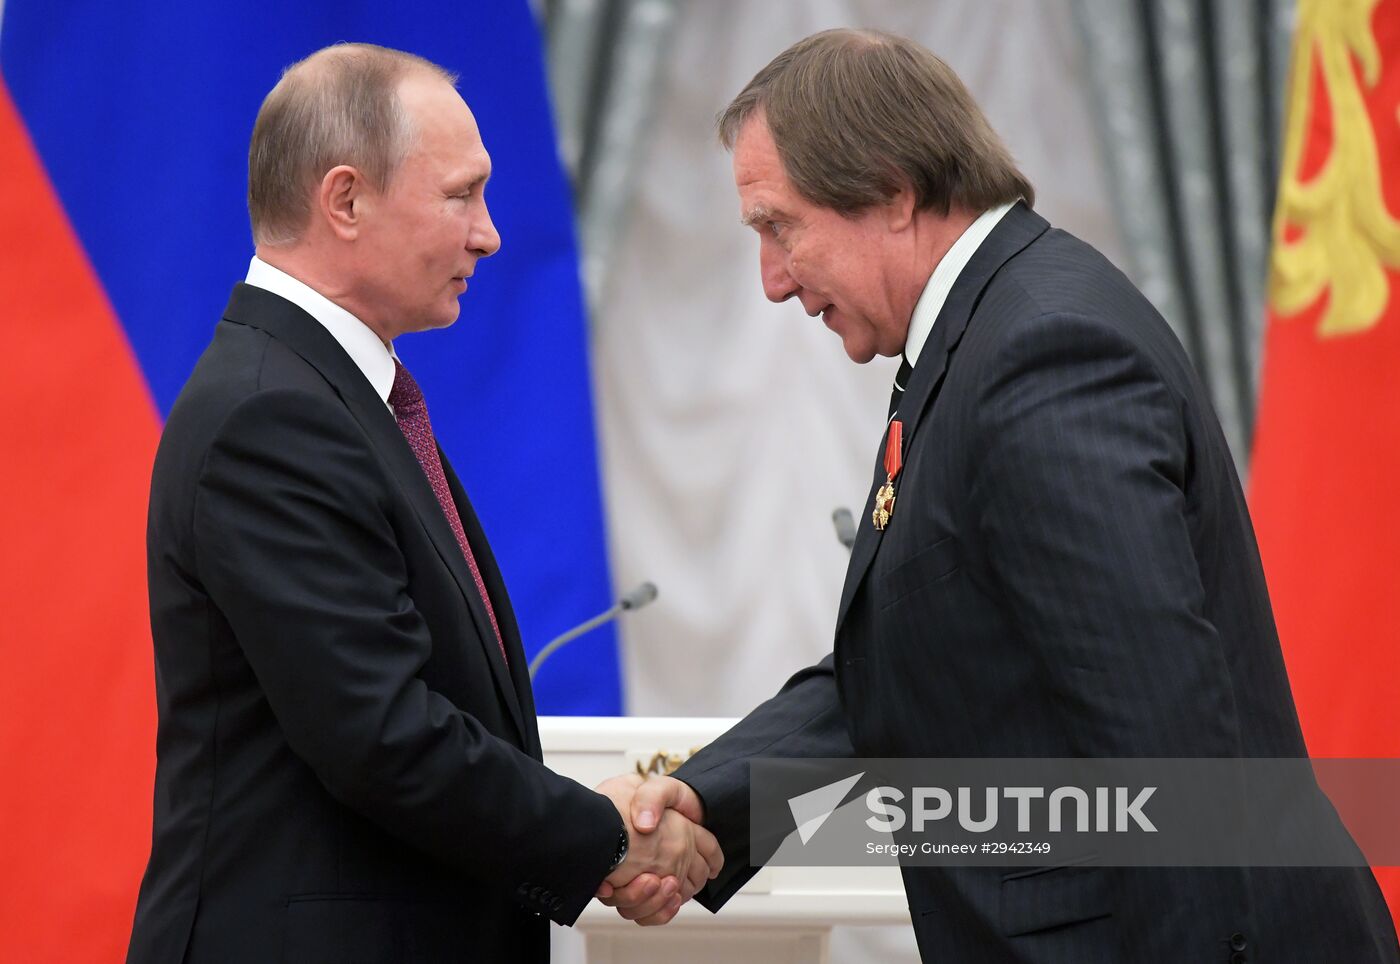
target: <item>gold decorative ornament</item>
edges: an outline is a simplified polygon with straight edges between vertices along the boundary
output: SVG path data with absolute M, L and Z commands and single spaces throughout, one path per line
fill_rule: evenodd
M 650 775 L 671 775 L 691 756 L 702 747 L 697 745 L 682 753 L 660 750 L 653 754 L 649 761 L 645 764 L 639 760 L 635 763 L 635 772 L 644 778 Z
M 1324 338 L 1367 331 L 1378 323 L 1391 299 L 1385 268 L 1400 268 L 1400 222 L 1386 208 L 1376 137 L 1360 86 L 1374 88 L 1382 73 L 1382 56 L 1398 56 L 1400 51 L 1380 51 L 1370 24 L 1378 0 L 1300 0 L 1294 50 L 1288 85 L 1283 168 L 1273 226 L 1273 242 L 1268 295 L 1271 308 L 1279 316 L 1294 315 L 1314 304 L 1327 291 L 1331 295 L 1316 332 Z M 1333 138 L 1328 156 L 1316 174 L 1303 183 L 1299 171 L 1313 104 L 1313 73 L 1318 73 L 1331 109 Z M 1285 229 L 1290 226 L 1302 234 L 1286 242 Z
M 894 509 L 895 493 L 893 485 L 888 481 L 877 491 L 872 518 L 872 522 L 877 530 L 885 530 Z

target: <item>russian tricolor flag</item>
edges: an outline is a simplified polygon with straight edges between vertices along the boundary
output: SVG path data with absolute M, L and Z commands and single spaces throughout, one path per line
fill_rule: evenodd
M 457 72 L 495 165 L 489 196 L 504 247 L 480 269 L 454 328 L 405 338 L 396 345 L 431 400 L 435 429 L 472 495 L 509 584 L 528 649 L 609 605 L 611 594 L 599 487 L 586 333 L 567 183 L 560 168 L 547 101 L 538 31 L 524 0 L 477 3 L 328 3 L 6 0 L 0 10 L 0 298 L 5 323 L 0 374 L 0 510 L 3 570 L 0 599 L 0 960 L 95 961 L 121 958 L 149 843 L 154 741 L 153 664 L 145 599 L 144 520 L 150 465 L 164 415 L 211 334 L 232 285 L 242 277 L 252 252 L 245 202 L 247 143 L 257 108 L 284 66 L 329 43 L 355 39 L 413 51 Z M 622 706 L 615 636 L 605 629 L 562 652 L 541 676 L 536 698 L 543 713 L 612 714 Z

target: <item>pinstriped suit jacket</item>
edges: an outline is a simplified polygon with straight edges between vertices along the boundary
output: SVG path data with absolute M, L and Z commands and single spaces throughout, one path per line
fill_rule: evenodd
M 699 791 L 727 856 L 725 871 L 700 898 L 715 911 L 748 879 L 748 758 L 773 756 L 978 757 L 1297 757 L 1305 754 L 1250 521 L 1225 440 L 1204 390 L 1169 327 L 1130 282 L 1098 253 L 1018 204 L 979 248 L 951 291 L 895 415 L 905 426 L 905 460 L 893 519 L 882 534 L 868 520 L 884 472 L 878 463 L 843 590 L 832 656 L 804 672 L 676 773 Z M 905 868 L 905 885 L 921 952 L 927 961 L 1397 961 L 1396 937 L 1375 881 L 1366 870 L 1365 869 Z

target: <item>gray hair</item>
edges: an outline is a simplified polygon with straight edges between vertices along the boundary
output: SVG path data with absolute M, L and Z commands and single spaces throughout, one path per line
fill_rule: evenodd
M 255 122 L 249 150 L 248 206 L 255 244 L 277 245 L 297 240 L 310 219 L 312 190 L 330 169 L 342 164 L 356 167 L 377 190 L 385 190 L 416 139 L 416 129 L 396 94 L 401 81 L 412 72 L 423 72 L 455 86 L 457 77 L 440 66 L 413 54 L 369 44 L 345 43 L 327 47 L 288 67 L 263 102 Z
M 961 81 L 948 65 L 921 45 L 897 35 L 874 30 L 834 29 L 815 34 L 787 48 L 757 74 L 717 118 L 718 135 L 729 150 L 749 117 L 762 114 L 786 172 L 799 194 L 812 202 L 850 216 L 889 199 L 905 184 L 913 189 L 918 207 L 947 213 L 953 205 L 977 212 L 1022 198 L 1033 206 L 1035 193 Z

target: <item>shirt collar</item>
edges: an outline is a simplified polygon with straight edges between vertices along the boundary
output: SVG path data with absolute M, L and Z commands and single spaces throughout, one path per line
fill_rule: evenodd
M 972 256 L 1007 212 L 1015 205 L 1015 201 L 989 210 L 981 214 L 961 235 L 934 268 L 914 309 L 907 336 L 904 354 L 910 366 L 917 365 L 918 358 L 956 280 Z
M 387 347 L 373 331 L 355 316 L 298 279 L 254 256 L 245 279 L 246 283 L 273 293 L 293 303 L 308 313 L 327 330 L 361 371 L 386 405 L 395 377 L 395 354 L 391 344 Z

